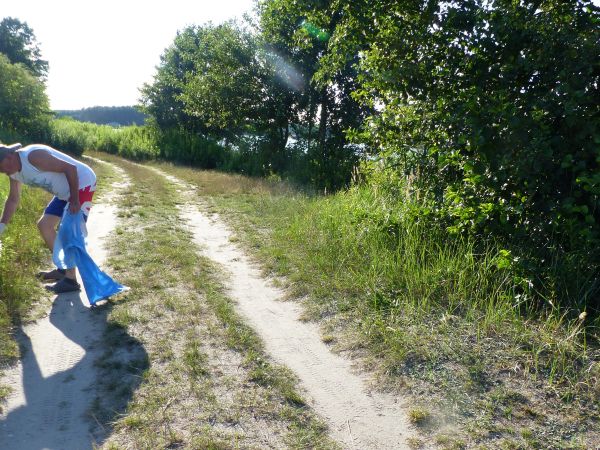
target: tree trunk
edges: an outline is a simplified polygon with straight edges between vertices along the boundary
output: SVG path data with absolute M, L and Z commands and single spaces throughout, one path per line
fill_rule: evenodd
M 324 160 L 326 153 L 325 147 L 327 127 L 328 109 L 328 98 L 326 89 L 324 89 L 321 94 L 321 107 L 319 125 L 318 140 L 319 150 L 320 154 Z

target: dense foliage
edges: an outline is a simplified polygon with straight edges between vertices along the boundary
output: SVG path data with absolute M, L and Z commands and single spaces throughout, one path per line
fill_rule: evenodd
M 48 62 L 41 58 L 41 53 L 38 42 L 32 29 L 25 23 L 10 17 L 6 17 L 0 21 L 0 53 L 4 54 L 12 64 L 22 64 L 31 74 L 40 79 L 45 79 L 48 71 Z
M 46 94 L 44 85 L 20 64 L 11 64 L 7 57 L 0 53 L 0 140 L 10 140 L 13 136 L 28 135 L 37 138 L 44 134 L 49 117 L 48 113 L 49 109 L 48 99 Z
M 451 232 L 492 235 L 518 248 L 525 245 L 535 256 L 520 262 L 508 257 L 505 264 L 517 263 L 526 273 L 538 276 L 552 267 L 556 275 L 577 273 L 582 277 L 559 286 L 543 286 L 549 279 L 523 280 L 545 291 L 561 290 L 559 297 L 568 296 L 582 307 L 598 296 L 598 256 L 595 250 L 600 242 L 600 10 L 588 1 L 534 1 L 522 2 L 473 0 L 464 2 L 386 1 L 347 4 L 332 2 L 333 10 L 344 10 L 343 19 L 333 35 L 331 50 L 321 74 L 326 77 L 358 53 L 360 88 L 353 94 L 369 105 L 378 106 L 378 112 L 367 121 L 356 136 L 370 147 L 378 162 L 369 168 L 377 174 L 377 182 L 392 190 L 410 183 L 423 202 L 417 213 L 440 222 Z
M 34 34 L 27 24 L 11 17 L 0 20 L 0 141 L 17 139 L 22 136 L 29 136 L 33 139 L 41 139 L 45 134 L 49 118 L 49 103 L 45 90 L 44 80 L 48 69 L 48 63 L 41 59 L 39 47 Z

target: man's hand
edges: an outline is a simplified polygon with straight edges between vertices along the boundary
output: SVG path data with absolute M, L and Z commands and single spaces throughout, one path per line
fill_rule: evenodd
M 77 199 L 71 200 L 69 200 L 69 210 L 71 214 L 75 214 L 79 212 L 81 208 L 81 207 L 78 197 Z
M 5 223 L 0 223 L 0 237 L 3 234 L 6 229 L 6 227 L 7 227 Z

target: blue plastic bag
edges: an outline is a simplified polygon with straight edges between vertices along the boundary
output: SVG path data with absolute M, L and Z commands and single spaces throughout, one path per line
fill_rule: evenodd
M 87 252 L 82 228 L 82 224 L 84 219 L 81 211 L 72 215 L 67 209 L 62 218 L 58 231 L 53 250 L 53 260 L 58 268 L 65 269 L 76 267 L 79 271 L 84 287 L 87 296 L 91 305 L 95 305 L 98 301 L 129 289 L 115 281 L 99 268 Z

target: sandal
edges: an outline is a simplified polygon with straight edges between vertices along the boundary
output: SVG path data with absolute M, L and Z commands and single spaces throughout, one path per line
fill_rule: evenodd
M 76 280 L 65 277 L 53 285 L 47 287 L 47 289 L 57 294 L 69 292 L 74 292 L 80 290 L 80 284 Z
M 37 276 L 40 279 L 44 281 L 55 281 L 62 280 L 65 276 L 66 271 L 63 269 L 54 268 L 56 269 L 54 269 L 50 271 L 43 271 L 38 273 Z

